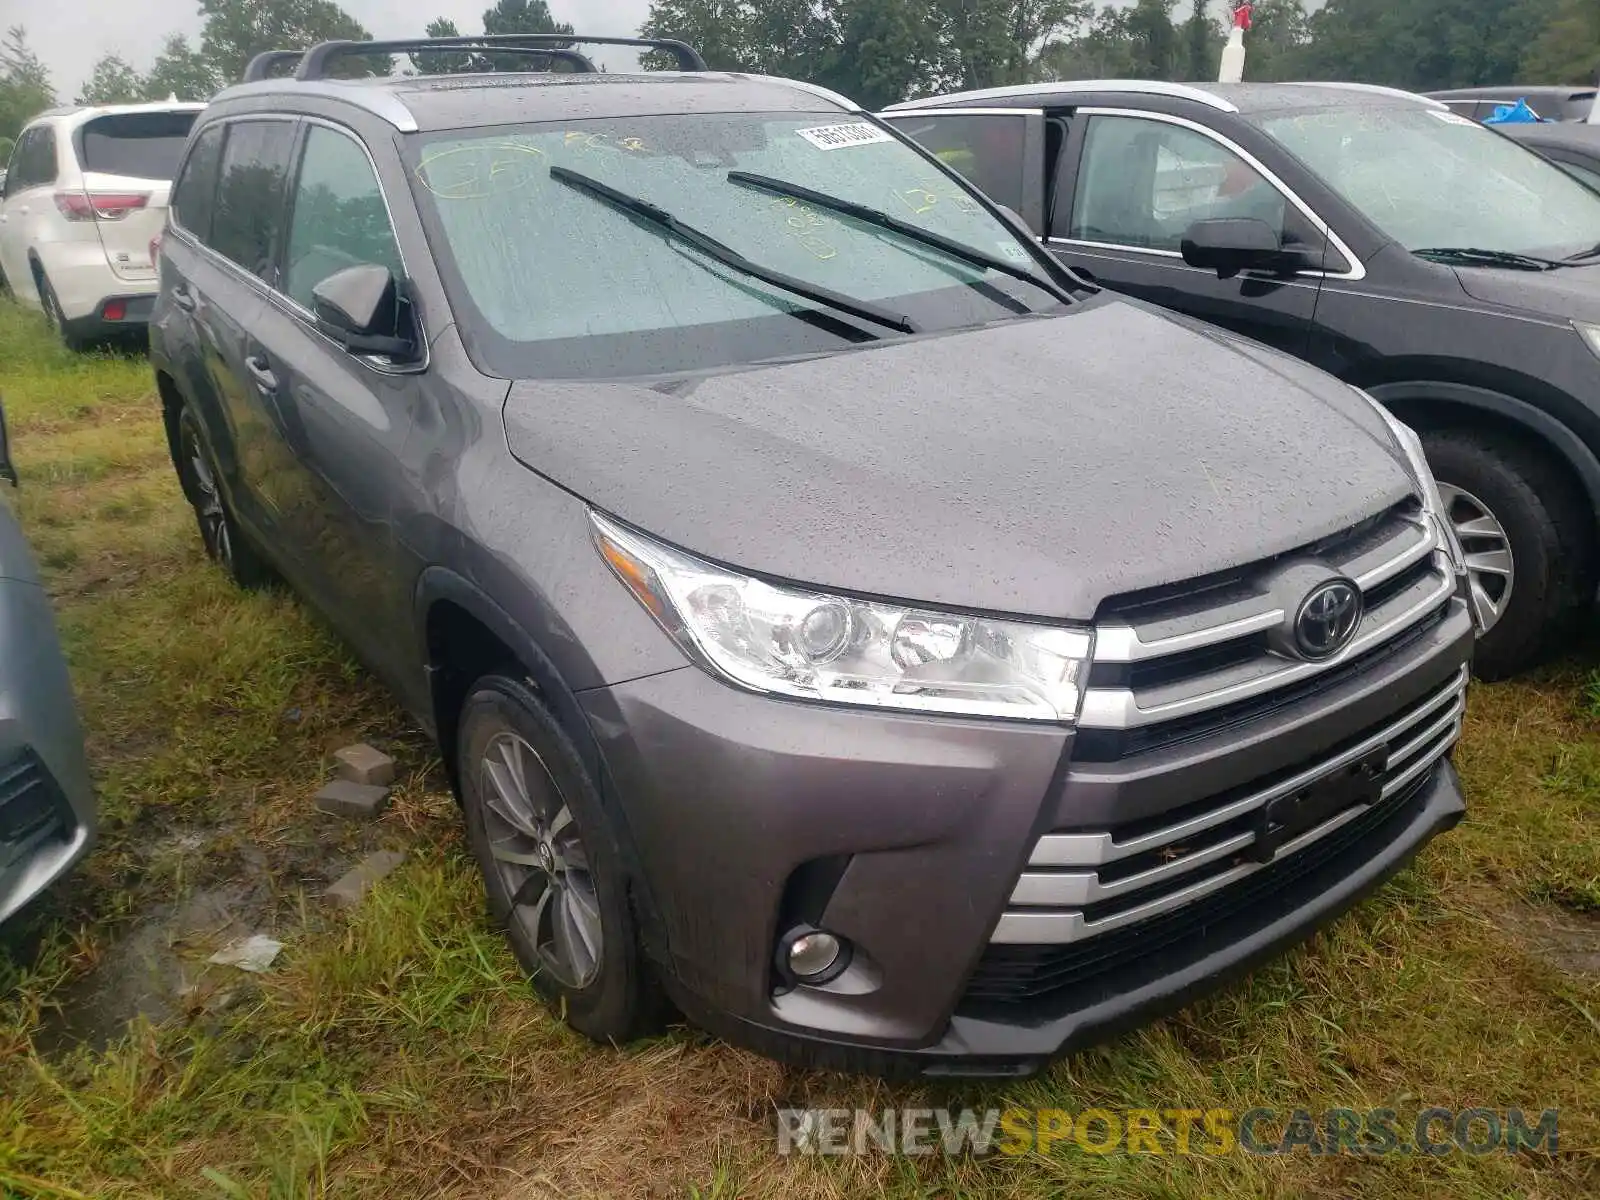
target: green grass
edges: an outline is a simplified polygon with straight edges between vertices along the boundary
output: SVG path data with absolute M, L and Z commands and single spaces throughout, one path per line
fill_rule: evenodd
M 1309 944 L 1212 998 L 1019 1084 L 907 1087 L 795 1072 L 681 1029 L 626 1050 L 596 1048 L 569 1033 L 535 1001 L 484 915 L 480 891 L 429 747 L 314 619 L 283 593 L 239 594 L 206 562 L 166 461 L 148 364 L 140 358 L 66 354 L 33 316 L 0 303 L 0 384 L 25 485 L 14 498 L 53 592 L 91 743 L 103 810 L 102 844 L 49 907 L 37 952 L 0 959 L 0 1197 L 552 1196 L 1231 1197 L 1557 1197 L 1600 1193 L 1600 982 L 1562 960 L 1544 931 L 1557 921 L 1594 933 L 1600 904 L 1600 681 L 1591 652 L 1516 684 L 1475 688 L 1460 762 L 1472 814 L 1389 887 Z M 1561 1155 L 1411 1158 L 1088 1155 L 1065 1142 L 1049 1154 L 990 1158 L 777 1158 L 775 1108 L 940 1105 L 1307 1110 L 1393 1106 L 1407 1119 L 1425 1106 L 1561 1107 Z M 286 943 L 273 972 L 254 979 L 211 967 L 189 1008 L 119 1033 L 105 1048 L 59 1049 L 54 1034 L 149 914 L 215 888 L 248 890 L 248 915 Z M 373 829 L 358 830 L 312 813 L 309 800 L 334 748 L 358 737 L 395 749 L 405 770 L 396 804 Z M 333 864 L 377 845 L 406 850 L 408 863 L 352 915 L 325 912 L 314 892 Z M 209 944 L 200 935 L 174 952 L 197 965 Z M 230 1006 L 202 1002 L 219 987 L 232 991 Z

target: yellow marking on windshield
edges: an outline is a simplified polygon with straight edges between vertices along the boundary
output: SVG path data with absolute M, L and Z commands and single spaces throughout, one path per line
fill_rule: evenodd
M 632 153 L 647 153 L 650 148 L 645 140 L 635 135 L 614 136 L 609 134 L 578 131 L 569 131 L 563 135 L 563 144 L 565 148 L 584 151 L 589 150 L 611 148 L 619 149 Z
M 820 260 L 826 261 L 838 255 L 838 248 L 814 232 L 835 222 L 793 197 L 779 196 L 772 199 L 771 208 L 786 210 L 784 225 L 800 245 Z
M 510 140 L 453 146 L 424 156 L 414 171 L 425 188 L 437 198 L 453 200 L 483 199 L 527 186 L 537 178 L 538 166 L 535 160 L 548 158 L 542 149 Z
M 940 198 L 936 193 L 919 187 L 901 190 L 897 190 L 894 194 L 900 201 L 916 215 L 921 215 L 933 209 L 937 204 Z

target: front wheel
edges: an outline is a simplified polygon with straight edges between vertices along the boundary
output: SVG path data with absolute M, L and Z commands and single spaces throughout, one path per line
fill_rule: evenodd
M 458 744 L 460 785 L 469 841 L 484 878 L 490 908 L 534 986 L 574 1028 L 599 1042 L 621 1042 L 656 1030 L 665 1012 L 664 1001 L 639 945 L 618 844 L 595 787 L 569 738 L 533 692 L 509 676 L 489 675 L 475 683 L 461 713 Z
M 1595 562 L 1594 515 L 1575 484 L 1550 457 L 1500 434 L 1477 430 L 1447 429 L 1421 432 L 1425 453 L 1436 477 L 1446 513 L 1465 554 L 1472 605 L 1484 631 L 1475 650 L 1474 670 L 1482 678 L 1493 680 L 1512 676 L 1536 663 L 1553 646 L 1591 595 Z

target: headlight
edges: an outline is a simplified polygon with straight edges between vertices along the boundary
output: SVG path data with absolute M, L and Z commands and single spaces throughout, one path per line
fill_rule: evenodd
M 1076 720 L 1091 655 L 1091 633 L 1085 629 L 1032 624 L 859 600 L 754 579 L 695 558 L 591 513 L 597 547 L 612 569 L 652 616 L 694 661 L 717 676 L 754 691 L 868 707 L 1059 722 Z
M 1600 325 L 1574 321 L 1573 326 L 1595 354 L 1600 357 Z
M 1427 461 L 1417 433 L 1395 417 L 1372 397 L 1359 389 L 1355 389 L 1371 404 L 1384 421 L 1406 457 L 1422 498 L 1424 508 L 1435 527 L 1440 541 L 1456 573 L 1464 576 L 1466 569 L 1464 554 L 1439 492 L 1436 480 Z

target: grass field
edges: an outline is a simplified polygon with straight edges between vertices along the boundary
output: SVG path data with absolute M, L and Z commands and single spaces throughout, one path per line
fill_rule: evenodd
M 626 1050 L 599 1049 L 570 1034 L 537 1003 L 484 915 L 479 886 L 428 745 L 308 612 L 283 593 L 239 594 L 207 562 L 167 461 L 147 362 L 135 357 L 73 356 L 54 346 L 36 317 L 0 302 L 0 384 L 24 486 L 12 497 L 47 575 L 73 668 L 103 803 L 100 848 L 0 954 L 0 1197 L 600 1196 L 769 1197 L 1573 1197 L 1600 1194 L 1600 703 L 1591 648 L 1523 683 L 1475 688 L 1458 762 L 1469 790 L 1470 818 L 1379 894 L 1308 945 L 1217 996 L 1021 1084 L 905 1087 L 791 1071 L 683 1029 Z M 1201 1156 L 1084 1153 L 1069 1138 L 1046 1155 L 778 1158 L 775 1108 L 949 1105 L 979 1107 L 1397 1109 L 1402 1132 L 1424 1107 L 1560 1108 L 1560 1153 L 1470 1157 Z M 361 737 L 394 751 L 404 768 L 397 802 L 375 826 L 353 827 L 314 813 L 309 802 L 335 747 Z M 354 914 L 326 910 L 316 893 L 358 854 L 378 846 L 405 850 L 407 862 Z M 286 945 L 272 972 L 257 978 L 202 963 L 220 936 L 238 929 L 269 931 Z M 148 1002 L 136 984 L 150 972 L 135 948 L 196 984 L 177 1005 Z

